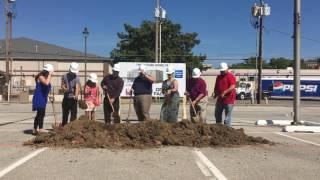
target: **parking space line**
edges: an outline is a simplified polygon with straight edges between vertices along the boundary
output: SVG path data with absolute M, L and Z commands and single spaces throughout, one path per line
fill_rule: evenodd
M 204 164 L 203 165 L 207 167 L 210 172 L 219 180 L 227 180 L 227 179 L 213 163 L 198 149 L 194 149 L 193 151 L 195 155 L 199 158 L 200 162 Z M 206 170 L 200 168 L 204 168 L 204 167 L 200 165 L 200 167 L 197 163 L 198 166 L 201 170 L 205 176 L 209 174 L 208 173 Z
M 11 171 L 23 164 L 34 157 L 41 153 L 47 149 L 49 148 L 46 147 L 44 148 L 42 148 L 35 151 L 19 160 L 10 165 L 6 168 L 0 171 L 0 178 L 1 178 Z
M 277 133 L 279 132 L 244 132 L 247 134 L 270 134 Z
M 197 160 L 196 163 L 199 168 L 203 174 L 207 177 L 212 177 L 212 175 L 210 171 L 202 162 Z
M 316 146 L 320 147 L 320 144 L 316 143 L 306 140 L 305 140 L 291 136 L 287 135 L 283 133 L 278 132 L 274 134 L 278 134 L 278 135 L 293 139 L 299 141 L 310 144 Z

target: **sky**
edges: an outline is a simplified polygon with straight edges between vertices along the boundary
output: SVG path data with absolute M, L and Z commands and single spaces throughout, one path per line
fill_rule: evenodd
M 84 27 L 88 27 L 90 34 L 88 38 L 88 52 L 98 55 L 108 57 L 111 51 L 116 45 L 118 41 L 117 32 L 122 32 L 124 22 L 138 27 L 143 20 L 154 20 L 154 12 L 155 0 L 17 0 L 17 15 L 13 25 L 13 33 L 14 37 L 26 37 L 77 50 L 83 51 L 84 47 L 82 32 Z M 201 43 L 194 49 L 194 53 L 199 54 L 206 54 L 209 59 L 241 58 L 246 58 L 250 56 L 254 56 L 256 52 L 256 30 L 250 25 L 250 9 L 256 0 L 161 0 L 161 6 L 167 10 L 168 18 L 175 23 L 181 23 L 184 32 L 198 32 Z M 264 46 L 264 57 L 267 58 L 283 56 L 284 57 L 292 58 L 293 54 L 292 40 L 290 36 L 293 31 L 293 0 L 265 0 L 271 7 L 271 16 L 267 17 L 265 21 Z M 302 36 L 306 38 L 302 40 L 302 57 L 307 58 L 311 58 L 320 56 L 320 24 L 319 22 L 320 12 L 317 7 L 320 7 L 320 1 L 316 0 L 302 1 Z M 0 37 L 4 38 L 4 17 L 2 17 L 0 27 L 3 31 L 0 31 Z M 0 12 L 3 14 L 3 7 Z M 275 32 L 280 31 L 285 33 Z M 306 39 L 313 39 L 313 41 Z

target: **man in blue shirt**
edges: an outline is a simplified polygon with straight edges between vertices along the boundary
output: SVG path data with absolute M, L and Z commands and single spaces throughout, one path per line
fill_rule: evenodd
M 146 68 L 144 65 L 140 65 L 139 68 L 139 76 L 135 78 L 134 83 L 133 81 L 132 89 L 134 93 L 134 108 L 136 112 L 139 121 L 146 121 L 150 120 L 150 115 L 149 113 L 152 101 L 152 84 L 154 83 L 155 79 L 155 78 L 150 75 L 146 73 Z

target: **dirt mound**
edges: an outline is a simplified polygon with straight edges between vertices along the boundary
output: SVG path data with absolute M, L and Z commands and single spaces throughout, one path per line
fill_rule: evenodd
M 196 124 L 186 121 L 178 122 L 180 123 L 170 124 L 157 121 L 152 121 L 133 124 L 123 124 L 105 125 L 104 123 L 89 121 L 84 118 L 80 118 L 80 119 L 69 124 L 63 128 L 58 128 L 48 133 L 43 133 L 37 136 L 32 140 L 24 144 L 27 145 L 45 146 L 62 147 L 66 147 L 107 148 L 145 148 L 158 147 L 164 145 L 201 147 L 216 146 L 254 145 L 255 144 L 269 144 L 270 142 L 262 138 L 257 138 L 246 135 L 242 129 L 237 130 L 220 125 Z

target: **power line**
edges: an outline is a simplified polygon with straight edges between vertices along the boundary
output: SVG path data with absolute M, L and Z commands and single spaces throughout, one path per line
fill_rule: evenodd
M 86 56 L 84 55 L 74 55 L 62 54 L 46 53 L 38 53 L 34 52 L 20 51 L 12 51 L 12 53 L 28 54 L 35 55 L 40 55 L 55 56 L 75 58 L 83 58 Z M 91 59 L 100 59 L 100 57 L 88 57 Z M 1 51 L 0 55 L 2 55 L 6 53 L 2 52 Z
M 278 33 L 284 35 L 288 36 L 292 38 L 293 38 L 293 35 L 290 33 L 279 30 L 272 28 L 267 28 L 265 27 L 266 30 L 269 31 Z M 303 36 L 300 38 L 307 40 L 317 43 L 319 43 L 320 45 L 320 40 L 315 39 Z

